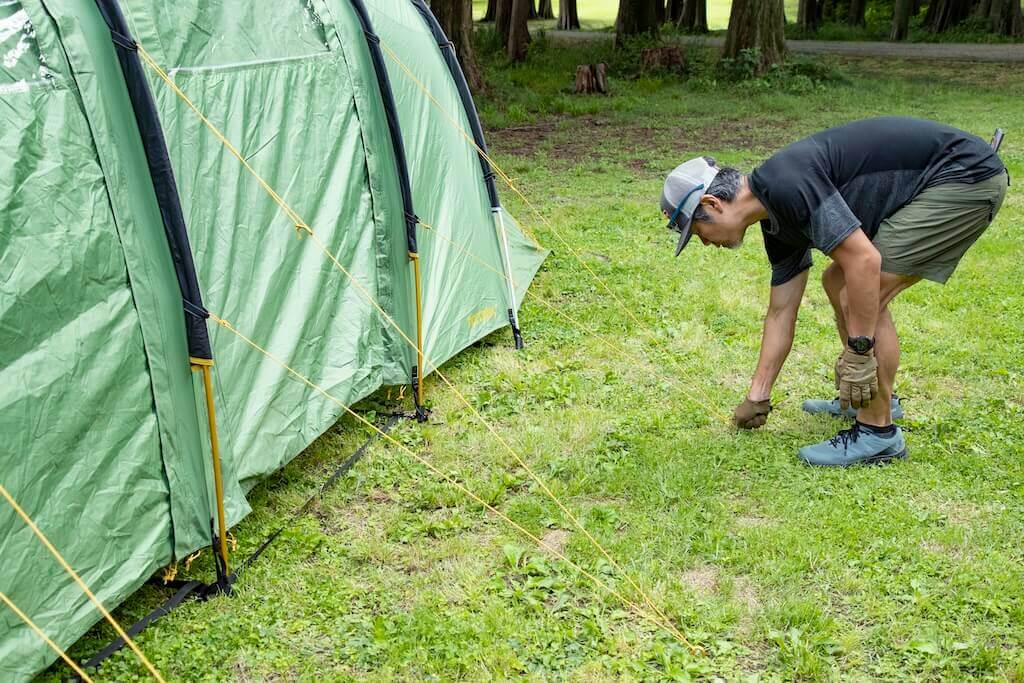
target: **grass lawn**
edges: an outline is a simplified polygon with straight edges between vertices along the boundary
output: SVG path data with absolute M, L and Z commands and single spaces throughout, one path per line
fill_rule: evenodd
M 532 291 L 591 328 L 580 332 L 534 301 L 521 310 L 528 347 L 516 354 L 506 329 L 461 354 L 444 368 L 451 378 L 705 655 L 693 654 L 396 450 L 379 443 L 311 513 L 300 518 L 241 579 L 234 598 L 187 604 L 143 633 L 138 643 L 169 679 L 186 680 L 650 679 L 964 679 L 1024 680 L 1024 415 L 1022 367 L 1024 197 L 1015 183 L 1001 213 L 946 287 L 922 282 L 893 303 L 905 350 L 897 391 L 906 397 L 909 461 L 837 472 L 804 467 L 794 457 L 798 447 L 833 435 L 839 424 L 800 412 L 802 398 L 832 396 L 831 369 L 838 345 L 828 304 L 815 279 L 826 259 L 819 255 L 798 324 L 796 344 L 773 396 L 777 407 L 763 431 L 738 434 L 724 419 L 744 393 L 757 353 L 769 271 L 756 229 L 739 253 L 694 246 L 677 260 L 656 206 L 664 172 L 699 151 L 748 170 L 776 148 L 819 128 L 859 117 L 896 113 L 937 118 L 987 137 L 999 125 L 1008 130 L 1003 156 L 1014 179 L 1024 179 L 1024 73 L 998 65 L 941 65 L 858 60 L 840 65 L 845 80 L 713 83 L 710 78 L 624 78 L 619 57 L 611 56 L 611 97 L 570 96 L 574 65 L 597 60 L 587 50 L 537 51 L 526 65 L 507 70 L 488 65 L 490 92 L 479 100 L 494 154 L 552 225 L 644 324 L 635 325 L 543 224 L 506 189 L 506 205 L 553 250 Z M 447 389 L 427 379 L 435 416 L 427 426 L 401 423 L 395 436 L 591 572 L 632 597 L 631 589 Z M 252 551 L 367 435 L 346 418 L 287 467 L 253 490 L 252 513 L 235 531 L 240 557 Z M 99 679 L 141 679 L 144 670 L 123 650 L 98 671 Z M 126 625 L 154 606 L 159 596 L 146 587 L 116 611 Z M 71 650 L 80 659 L 111 638 L 110 628 L 99 626 Z M 188 574 L 210 576 L 207 551 Z M 55 666 L 43 679 L 57 681 L 66 670 Z

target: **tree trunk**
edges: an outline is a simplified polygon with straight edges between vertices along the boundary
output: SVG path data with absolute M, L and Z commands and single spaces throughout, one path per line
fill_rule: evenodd
M 606 66 L 603 62 L 595 65 L 589 65 L 585 64 L 577 66 L 576 77 L 574 92 L 577 94 L 599 93 L 604 94 L 608 93 L 607 86 Z
M 666 19 L 666 13 L 665 0 L 654 0 L 655 6 L 655 18 L 659 26 L 665 23 Z
M 535 20 L 540 18 L 537 8 L 536 3 L 532 0 L 531 0 L 529 10 L 528 20 Z
M 894 0 L 894 11 L 890 35 L 890 41 L 902 41 L 907 37 L 911 5 L 913 0 Z
M 507 45 L 507 56 L 512 61 L 521 61 L 525 59 L 527 46 L 530 40 L 528 24 L 530 9 L 533 5 L 533 0 L 512 0 L 512 10 L 510 20 L 510 27 Z
M 932 0 L 925 21 L 926 28 L 935 33 L 939 33 L 961 22 L 969 16 L 972 4 L 970 0 Z
M 472 39 L 473 34 L 472 11 L 472 0 L 432 0 L 431 8 L 445 34 L 452 43 L 456 54 L 470 88 L 475 92 L 481 91 L 484 85 L 482 76 L 476 62 Z
M 684 67 L 682 52 L 678 44 L 660 47 L 643 49 L 641 53 L 641 71 L 646 72 L 664 70 L 668 70 L 678 72 L 682 72 Z
M 497 0 L 488 0 L 485 12 L 481 22 L 494 22 L 496 13 Z
M 864 26 L 865 22 L 866 0 L 850 0 L 846 20 L 849 25 L 854 26 Z
M 758 49 L 760 54 L 759 72 L 764 72 L 769 66 L 781 62 L 786 52 L 784 32 L 785 19 L 783 0 L 733 0 L 723 55 L 727 58 L 737 58 L 744 49 Z
M 684 0 L 669 0 L 666 12 L 666 21 L 671 23 L 678 24 L 683 16 Z
M 800 27 L 809 31 L 815 31 L 820 27 L 823 13 L 823 5 L 821 0 L 799 0 L 797 22 Z
M 539 0 L 539 5 L 538 14 L 541 19 L 554 19 L 555 17 L 552 4 L 552 0 Z
M 987 13 L 991 31 L 1005 36 L 1019 36 L 1024 34 L 1024 14 L 1022 14 L 1021 0 L 991 0 Z
M 651 0 L 620 0 L 615 27 L 616 28 L 615 47 L 621 47 L 625 37 L 643 34 L 657 35 L 659 30 L 655 2 Z
M 501 44 L 507 46 L 510 33 L 513 0 L 496 0 L 495 25 L 495 30 Z
M 580 30 L 580 25 L 577 10 L 577 0 L 559 0 L 559 11 L 557 28 L 560 30 Z
M 677 23 L 680 28 L 691 33 L 708 33 L 707 18 L 707 0 L 685 0 L 682 10 L 682 14 Z

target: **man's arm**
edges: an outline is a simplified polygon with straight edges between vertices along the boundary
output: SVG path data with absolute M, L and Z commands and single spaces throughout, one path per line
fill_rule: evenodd
M 805 270 L 783 284 L 771 288 L 768 310 L 765 318 L 759 359 L 748 396 L 751 401 L 760 401 L 769 399 L 772 387 L 791 349 L 795 331 L 797 315 L 808 278 L 809 270 Z
M 845 281 L 846 301 L 846 320 L 849 337 L 863 336 L 873 338 L 878 317 L 881 264 L 881 255 L 861 229 L 855 230 L 828 255 L 842 268 Z

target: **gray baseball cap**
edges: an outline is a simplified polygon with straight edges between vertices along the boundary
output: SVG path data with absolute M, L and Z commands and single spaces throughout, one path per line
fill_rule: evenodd
M 703 195 L 720 170 L 711 157 L 698 157 L 687 161 L 675 168 L 666 178 L 660 201 L 661 210 L 669 215 L 668 229 L 679 233 L 679 238 L 674 255 L 678 256 L 691 238 L 691 225 L 693 214 Z

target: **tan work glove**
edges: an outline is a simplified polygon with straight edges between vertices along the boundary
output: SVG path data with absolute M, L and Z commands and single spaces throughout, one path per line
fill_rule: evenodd
M 733 415 L 733 422 L 735 426 L 744 429 L 755 429 L 764 425 L 772 408 L 769 400 L 754 401 L 746 397 L 735 409 Z
M 866 407 L 878 393 L 877 364 L 874 353 L 874 349 L 869 350 L 867 354 L 861 355 L 850 349 L 845 349 L 837 364 L 837 369 L 839 373 L 839 389 L 840 407 L 844 410 L 848 407 L 859 408 Z

